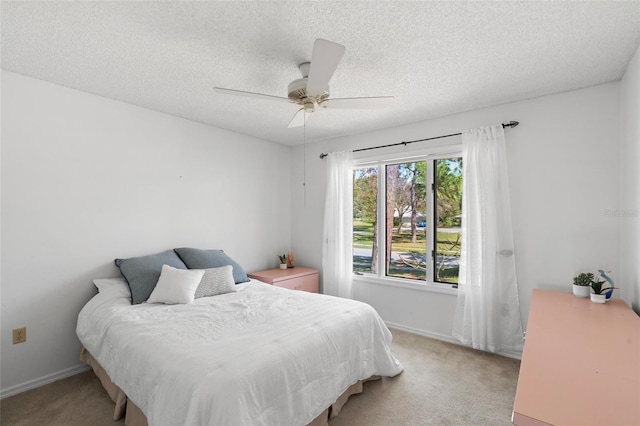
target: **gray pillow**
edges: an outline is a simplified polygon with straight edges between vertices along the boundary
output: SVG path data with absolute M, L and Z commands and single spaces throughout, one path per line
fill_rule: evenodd
M 205 269 L 204 274 L 195 292 L 195 298 L 207 297 L 234 292 L 236 291 L 234 278 L 233 275 L 233 268 L 230 264 L 222 267 Z
M 249 281 L 245 271 L 241 266 L 221 250 L 204 250 L 192 248 L 176 248 L 174 250 L 180 258 L 189 269 L 204 269 L 215 268 L 223 266 L 230 265 L 233 267 L 233 276 L 236 284 Z
M 132 304 L 139 304 L 146 301 L 153 291 L 161 274 L 162 268 L 164 264 L 180 269 L 188 269 L 185 265 L 173 250 L 168 250 L 164 252 L 146 256 L 136 257 L 125 259 L 115 259 L 115 263 L 119 268 L 122 274 L 127 281 L 131 292 Z

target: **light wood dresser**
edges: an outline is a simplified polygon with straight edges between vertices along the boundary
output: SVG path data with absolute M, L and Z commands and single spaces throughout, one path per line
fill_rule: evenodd
M 640 425 L 640 317 L 621 299 L 613 299 L 604 304 L 593 303 L 587 298 L 578 298 L 569 293 L 535 289 L 533 293 L 512 419 L 517 426 L 544 425 Z
M 273 269 L 255 272 L 246 274 L 251 278 L 276 286 L 296 290 L 318 293 L 319 291 L 318 270 L 297 266 L 293 268 L 284 269 Z

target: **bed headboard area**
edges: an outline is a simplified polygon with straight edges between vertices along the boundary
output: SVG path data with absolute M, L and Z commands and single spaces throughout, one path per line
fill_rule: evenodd
M 195 281 L 194 294 L 205 273 L 210 282 L 209 286 L 219 287 L 218 283 L 223 281 L 212 280 L 211 277 L 220 275 L 220 271 L 212 271 L 215 269 L 227 266 L 231 267 L 232 281 L 236 284 L 249 281 L 245 269 L 223 251 L 218 249 L 207 250 L 183 247 L 148 255 L 123 259 L 119 258 L 115 259 L 115 263 L 128 284 L 131 292 L 132 304 L 139 304 L 148 300 L 159 284 L 175 287 L 188 285 L 189 281 Z M 192 275 L 189 270 L 201 270 L 206 271 L 198 277 Z

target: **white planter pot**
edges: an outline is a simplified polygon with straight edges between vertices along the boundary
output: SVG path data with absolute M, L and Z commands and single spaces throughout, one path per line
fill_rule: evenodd
M 280 269 L 284 269 L 283 270 L 287 269 L 287 264 L 281 264 L 279 265 Z
M 573 287 L 573 292 L 574 296 L 584 298 L 588 298 L 590 295 L 591 291 L 591 287 L 589 286 L 579 286 L 574 284 Z
M 591 301 L 595 303 L 605 303 L 606 301 L 606 295 L 604 294 L 591 294 Z

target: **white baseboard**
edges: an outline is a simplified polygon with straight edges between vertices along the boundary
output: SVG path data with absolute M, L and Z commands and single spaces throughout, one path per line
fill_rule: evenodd
M 458 345 L 468 347 L 452 336 L 444 335 L 410 327 L 386 321 L 384 322 L 388 327 L 415 334 L 434 339 L 439 340 Z M 497 355 L 520 360 L 522 357 L 522 353 L 518 352 L 504 352 L 496 352 Z
M 402 325 L 391 322 L 385 321 L 385 324 L 390 328 L 397 329 L 401 331 L 405 331 L 410 333 L 419 335 L 447 342 L 457 344 L 461 343 L 457 340 L 452 337 L 454 336 L 449 336 L 431 332 Z
M 0 399 L 3 399 L 47 384 L 81 373 L 90 369 L 91 367 L 85 364 L 79 364 L 79 365 L 65 369 L 58 372 L 47 375 L 40 378 L 29 381 L 0 390 Z

